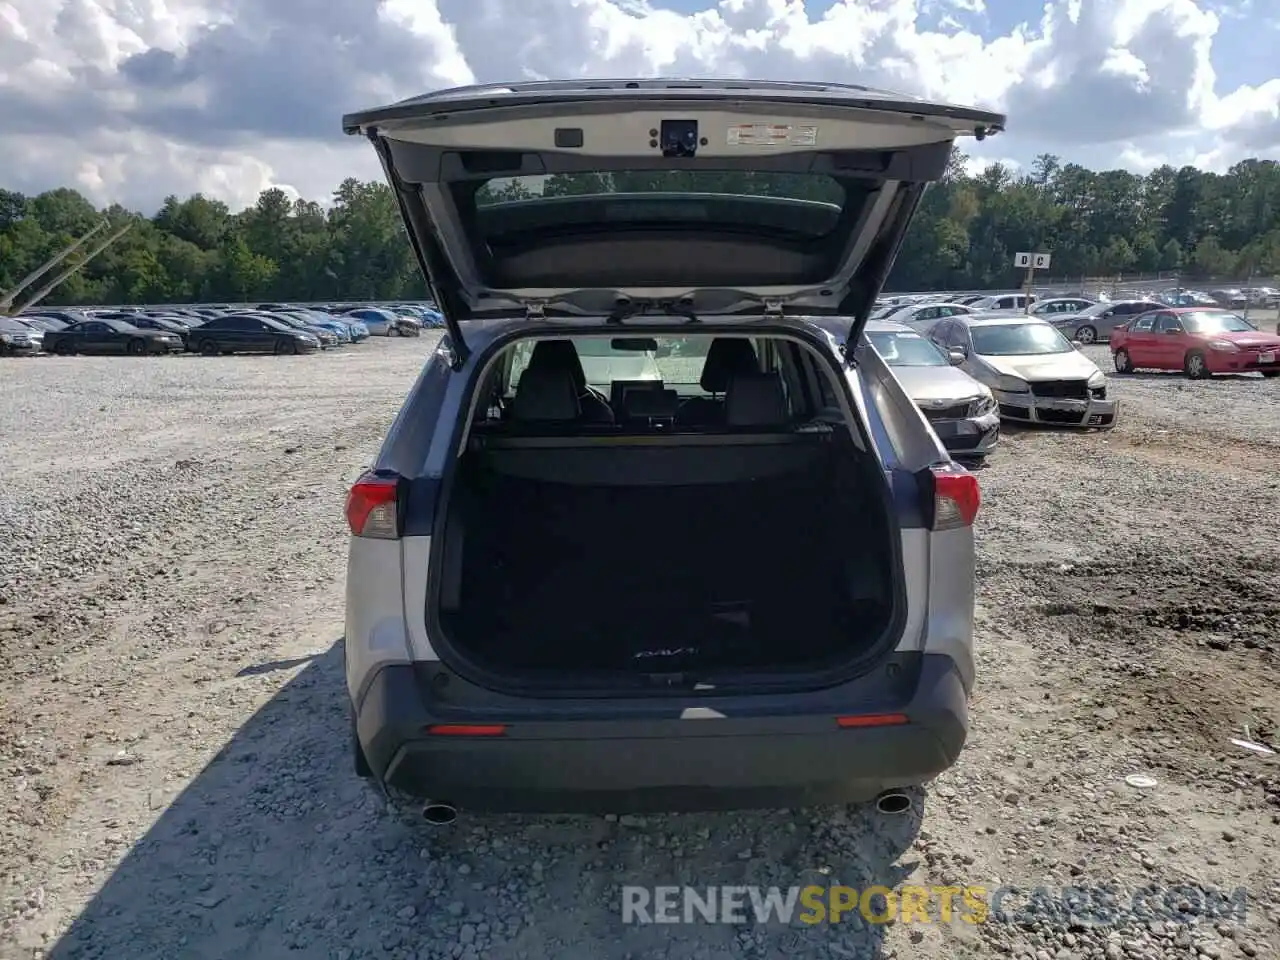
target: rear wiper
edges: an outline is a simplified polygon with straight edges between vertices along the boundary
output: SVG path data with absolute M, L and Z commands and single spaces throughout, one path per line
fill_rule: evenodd
M 692 324 L 700 321 L 689 302 L 683 300 L 639 301 L 624 300 L 619 302 L 607 318 L 607 323 L 620 323 L 635 316 L 662 315 L 683 317 Z

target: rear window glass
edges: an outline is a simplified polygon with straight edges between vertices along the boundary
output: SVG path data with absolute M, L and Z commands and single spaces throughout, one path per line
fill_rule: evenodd
M 521 200 L 566 196 L 598 196 L 612 194 L 656 193 L 663 194 L 709 194 L 768 197 L 819 202 L 843 206 L 846 198 L 844 189 L 832 178 L 823 174 L 783 174 L 754 171 L 709 171 L 648 170 L 597 172 L 497 178 L 488 181 L 476 196 L 477 206 Z M 679 197 L 673 199 L 674 212 L 679 216 L 689 208 Z

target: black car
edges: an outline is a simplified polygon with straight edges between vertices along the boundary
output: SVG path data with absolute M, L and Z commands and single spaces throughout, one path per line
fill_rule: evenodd
M 270 317 L 250 314 L 233 314 L 213 318 L 191 330 L 188 335 L 188 348 L 209 357 L 224 354 L 255 352 L 269 352 L 279 354 L 295 354 L 317 351 L 321 345 L 319 338 L 305 330 L 294 328 Z
M 187 326 L 174 320 L 163 317 L 140 315 L 130 319 L 128 322 L 141 329 L 172 333 L 180 338 L 185 349 L 190 330 Z
M 144 329 L 122 320 L 93 318 L 70 325 L 59 331 L 44 333 L 44 351 L 65 356 L 76 354 L 125 354 L 140 355 L 175 352 L 183 349 L 183 341 L 179 335 L 166 331 Z

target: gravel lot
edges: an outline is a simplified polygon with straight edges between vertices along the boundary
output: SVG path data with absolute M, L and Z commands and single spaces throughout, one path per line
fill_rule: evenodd
M 924 957 L 1015 956 L 1039 960 L 1272 956 L 1280 939 L 1280 760 L 1232 746 L 1230 737 L 1280 741 L 1280 381 L 1250 377 L 1193 384 L 1176 375 L 1113 380 L 1125 408 L 1113 434 L 1013 433 L 981 475 L 979 665 L 972 738 L 959 766 L 931 787 L 922 817 L 884 818 L 860 809 L 643 818 L 462 818 L 436 833 L 392 821 L 350 770 L 340 657 L 345 539 L 341 508 L 345 487 L 368 461 L 435 338 L 412 341 L 372 341 L 334 355 L 295 358 L 35 359 L 0 363 L 5 440 L 0 445 L 0 957 L 211 958 L 537 958 Z M 986 924 L 623 926 L 620 885 L 871 883 L 1018 885 L 1001 915 Z M 1020 912 L 1034 887 L 1115 887 L 1121 899 L 1152 884 L 1151 911 L 1111 925 Z M 1244 918 L 1197 917 L 1198 889 L 1235 890 L 1249 889 Z M 1155 778 L 1151 790 L 1125 784 L 1134 772 Z

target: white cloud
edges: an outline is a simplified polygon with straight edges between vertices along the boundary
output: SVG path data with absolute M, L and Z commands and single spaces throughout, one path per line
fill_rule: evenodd
M 1035 154 L 1049 151 L 1088 165 L 1147 169 L 1166 161 L 1225 166 L 1245 156 L 1280 154 L 1280 79 L 1224 90 L 1209 59 L 1221 14 L 1269 28 L 1257 3 L 1238 0 L 1040 0 L 1025 7 L 1025 21 L 999 36 L 974 32 L 993 15 L 983 0 L 842 0 L 820 14 L 800 0 L 726 0 L 690 15 L 659 7 L 684 0 L 140 0 L 0 0 L 0 186 L 29 192 L 67 183 L 96 200 L 153 209 L 165 194 L 202 190 L 239 207 L 273 184 L 322 200 L 343 176 L 376 177 L 378 168 L 367 145 L 344 139 L 337 125 L 342 112 L 448 85 L 564 75 L 720 75 L 853 81 L 1009 110 L 1011 132 L 974 149 L 977 163 L 1028 164 Z

